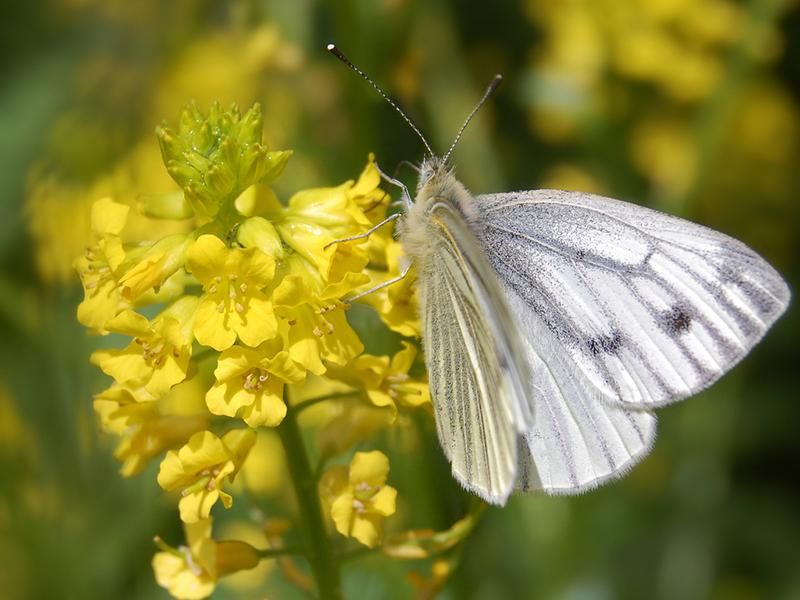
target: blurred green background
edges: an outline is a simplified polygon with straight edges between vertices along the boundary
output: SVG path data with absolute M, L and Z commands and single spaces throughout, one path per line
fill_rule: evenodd
M 538 187 L 595 191 L 682 215 L 737 237 L 764 255 L 795 286 L 800 273 L 800 16 L 791 4 L 772 0 L 542 0 L 482 2 L 471 0 L 256 0 L 246 1 L 6 0 L 0 32 L 0 469 L 0 598 L 166 598 L 154 581 L 149 564 L 156 532 L 175 543 L 181 536 L 174 506 L 158 489 L 152 470 L 133 480 L 122 480 L 112 457 L 113 441 L 98 433 L 90 397 L 105 385 L 87 360 L 95 342 L 73 320 L 80 289 L 69 265 L 88 237 L 88 206 L 105 193 L 125 199 L 176 189 L 162 168 L 153 129 L 164 118 L 173 124 L 186 101 L 262 102 L 269 144 L 296 151 L 278 192 L 337 183 L 358 175 L 370 150 L 388 171 L 402 159 L 420 160 L 423 148 L 401 119 L 364 84 L 323 50 L 331 40 L 396 97 L 441 152 L 496 71 L 506 82 L 478 116 L 452 158 L 459 176 L 475 193 Z M 800 408 L 798 389 L 797 311 L 792 308 L 744 362 L 705 394 L 661 411 L 661 433 L 653 454 L 622 481 L 577 498 L 515 497 L 505 509 L 490 510 L 464 548 L 460 566 L 443 593 L 443 598 L 734 598 L 800 598 Z M 452 488 L 446 465 L 432 438 L 403 464 L 394 457 L 390 482 L 400 490 L 428 489 L 407 505 L 417 526 L 446 527 L 462 514 L 463 507 L 429 499 Z M 352 597 L 412 597 L 407 571 L 429 568 L 375 557 L 348 563 L 345 580 Z M 284 597 L 268 581 L 255 589 L 220 586 L 218 597 Z

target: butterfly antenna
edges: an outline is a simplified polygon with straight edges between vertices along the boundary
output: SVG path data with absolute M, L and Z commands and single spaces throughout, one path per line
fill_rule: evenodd
M 434 155 L 430 145 L 426 139 L 402 109 L 365 73 L 351 62 L 333 43 L 327 45 L 327 50 L 370 84 L 386 102 L 396 110 L 422 141 L 430 156 Z
M 494 92 L 498 87 L 502 81 L 502 75 L 497 74 L 487 88 L 483 96 L 468 116 L 461 127 L 457 135 L 444 157 L 444 162 L 446 163 L 465 130 L 475 115 L 487 100 Z

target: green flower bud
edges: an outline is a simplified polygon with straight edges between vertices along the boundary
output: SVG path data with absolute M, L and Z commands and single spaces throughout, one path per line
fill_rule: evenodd
M 196 105 L 191 104 L 182 111 L 177 133 L 162 124 L 156 131 L 164 162 L 170 175 L 184 191 L 186 201 L 197 217 L 211 220 L 219 211 L 223 203 L 232 203 L 238 195 L 254 183 L 274 181 L 281 173 L 291 153 L 287 151 L 270 151 L 262 142 L 262 119 L 260 107 L 257 103 L 242 117 L 237 106 L 233 105 L 226 111 L 217 103 L 213 103 L 206 116 L 202 114 Z

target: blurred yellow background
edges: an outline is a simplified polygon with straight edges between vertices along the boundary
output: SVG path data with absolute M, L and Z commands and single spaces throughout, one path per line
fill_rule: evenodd
M 221 1 L 9 0 L 0 27 L 0 330 L 0 598 L 165 598 L 151 572 L 152 535 L 181 536 L 174 508 L 156 485 L 151 468 L 140 478 L 122 479 L 110 440 L 99 433 L 90 397 L 104 386 L 87 357 L 102 340 L 88 337 L 74 319 L 80 289 L 71 265 L 89 238 L 89 205 L 106 194 L 127 202 L 177 189 L 164 170 L 153 130 L 163 119 L 173 123 L 186 102 L 262 103 L 267 143 L 296 151 L 276 189 L 285 196 L 294 190 L 338 183 L 359 173 L 370 151 L 389 172 L 400 160 L 420 160 L 423 148 L 401 119 L 361 81 L 324 51 L 332 40 L 397 99 L 441 152 L 495 73 L 504 73 L 505 83 L 480 113 L 452 157 L 460 179 L 475 193 L 546 187 L 598 192 L 690 218 L 739 238 L 767 258 L 794 285 L 800 274 L 800 24 L 796 3 L 773 0 L 534 0 L 488 3 L 471 0 Z M 461 565 L 441 595 L 445 598 L 800 598 L 800 513 L 797 311 L 792 308 L 744 363 L 702 396 L 661 412 L 661 433 L 653 454 L 620 482 L 577 498 L 515 497 L 507 508 L 490 510 L 464 549 Z M 417 497 L 412 518 L 421 526 L 446 526 L 463 512 L 441 492 L 454 486 L 433 435 L 415 445 L 406 465 L 394 460 L 390 482 L 404 494 Z M 401 564 L 373 557 L 353 562 L 344 573 L 348 597 L 407 598 L 414 592 L 408 571 L 430 572 L 430 564 Z M 267 567 L 254 578 L 221 585 L 216 597 L 295 597 Z M 283 478 L 267 460 L 262 485 L 277 495 Z

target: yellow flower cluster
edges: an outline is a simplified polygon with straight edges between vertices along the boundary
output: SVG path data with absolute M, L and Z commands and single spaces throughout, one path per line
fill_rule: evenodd
M 141 472 L 151 459 L 162 457 L 157 482 L 166 492 L 177 492 L 180 517 L 186 526 L 188 546 L 175 550 L 158 541 L 163 550 L 153 561 L 159 583 L 179 598 L 207 597 L 221 575 L 256 565 L 258 551 L 210 539 L 211 516 L 217 502 L 230 509 L 237 489 L 237 474 L 251 472 L 245 466 L 257 439 L 257 429 L 296 427 L 294 414 L 306 408 L 289 400 L 303 397 L 309 379 L 335 397 L 350 396 L 346 411 L 356 415 L 364 406 L 388 414 L 383 424 L 394 421 L 399 410 L 430 404 L 426 379 L 413 373 L 418 360 L 417 345 L 406 341 L 394 356 L 370 356 L 347 318 L 347 298 L 392 276 L 398 268 L 398 248 L 389 231 L 349 241 L 385 218 L 389 204 L 372 157 L 358 179 L 335 187 L 303 190 L 282 203 L 269 186 L 283 171 L 291 152 L 270 150 L 261 141 L 261 114 L 258 105 L 242 115 L 235 106 L 225 110 L 215 104 L 206 115 L 193 105 L 184 109 L 177 132 L 164 125 L 157 130 L 165 165 L 184 193 L 148 197 L 141 208 L 148 215 L 187 220 L 185 231 L 133 244 L 125 241 L 124 231 L 132 209 L 108 197 L 93 203 L 91 214 L 93 241 L 75 264 L 85 292 L 77 314 L 81 323 L 110 342 L 93 353 L 92 360 L 114 383 L 94 399 L 103 429 L 121 438 L 116 453 L 126 477 Z M 324 504 L 337 532 L 370 547 L 380 544 L 383 519 L 395 512 L 395 489 L 385 484 L 390 460 L 376 451 L 356 453 L 349 467 L 336 466 L 324 473 L 316 507 Z M 389 328 L 409 337 L 420 331 L 412 292 L 405 283 L 403 298 L 393 290 L 367 298 Z M 323 450 L 326 460 L 362 441 L 369 430 L 340 428 L 337 451 Z M 290 468 L 300 447 L 283 443 Z M 340 423 L 332 414 L 328 419 L 328 433 Z
M 531 126 L 541 137 L 552 143 L 599 143 L 624 131 L 632 166 L 652 185 L 657 196 L 673 201 L 688 192 L 701 176 L 703 143 L 708 144 L 709 130 L 696 131 L 697 126 L 708 128 L 709 112 L 719 119 L 728 109 L 720 105 L 732 101 L 742 80 L 740 68 L 744 63 L 775 60 L 781 49 L 780 32 L 772 16 L 789 6 L 779 3 L 759 7 L 728 0 L 652 0 L 644 3 L 633 0 L 577 0 L 568 3 L 528 0 L 525 5 L 532 23 L 539 33 L 526 80 L 526 92 Z M 580 168 L 562 163 L 544 176 L 543 186 L 602 192 L 602 186 Z
M 75 65 L 64 110 L 54 116 L 53 126 L 45 133 L 42 156 L 28 175 L 25 214 L 35 246 L 35 259 L 38 272 L 45 283 L 63 285 L 73 281 L 72 259 L 82 250 L 90 233 L 89 208 L 95 199 L 108 195 L 118 202 L 134 208 L 144 194 L 178 191 L 163 166 L 157 144 L 152 144 L 152 124 L 164 115 L 176 113 L 188 97 L 208 106 L 216 97 L 235 97 L 245 102 L 261 101 L 280 108 L 268 114 L 273 139 L 289 139 L 300 129 L 304 98 L 293 97 L 293 83 L 310 69 L 299 70 L 306 60 L 302 48 L 283 37 L 275 23 L 267 21 L 245 28 L 235 19 L 209 27 L 202 12 L 186 6 L 172 6 L 172 19 L 163 19 L 164 7 L 158 0 L 142 0 L 133 9 L 124 2 L 95 2 L 91 0 L 63 0 L 63 4 L 81 4 L 82 18 L 136 46 L 145 36 L 168 37 L 172 21 L 190 24 L 193 34 L 175 39 L 168 52 L 154 53 L 144 63 L 136 52 L 110 52 L 100 40 L 91 41 L 83 60 Z M 124 232 L 125 243 L 186 231 L 185 222 L 173 220 L 154 221 L 132 211 Z M 283 75 L 289 71 L 297 75 L 289 84 Z M 185 211 L 161 216 L 189 216 Z M 278 77 L 284 85 L 274 85 Z

